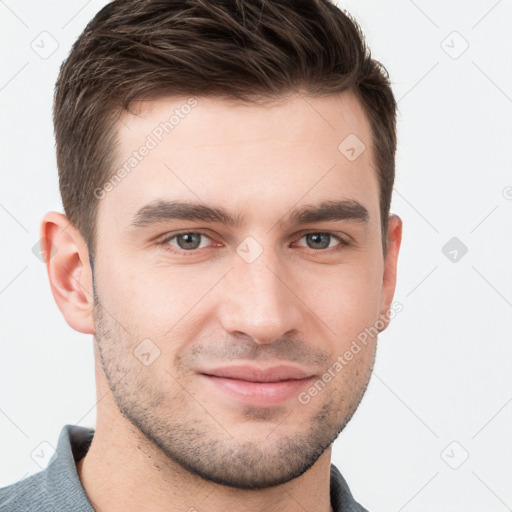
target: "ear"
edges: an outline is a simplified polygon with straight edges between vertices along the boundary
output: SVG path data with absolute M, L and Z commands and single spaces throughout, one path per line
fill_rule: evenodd
M 92 274 L 89 261 L 89 253 L 87 245 L 78 230 L 74 227 L 66 216 L 57 212 L 48 212 L 43 218 L 40 231 L 41 238 L 40 242 L 41 250 L 45 260 L 52 293 L 59 309 L 70 326 L 77 331 L 87 334 L 95 334 L 95 328 L 93 314 L 93 301 Z
M 387 251 L 384 263 L 384 269 L 380 308 L 380 319 L 384 322 L 384 326 L 379 331 L 381 332 L 388 327 L 390 320 L 389 311 L 391 307 L 396 285 L 398 256 L 402 237 L 402 220 L 396 215 L 391 215 L 388 223 L 387 246 Z

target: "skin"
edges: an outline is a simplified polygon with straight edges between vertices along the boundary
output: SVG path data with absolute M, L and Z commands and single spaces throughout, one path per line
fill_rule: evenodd
M 332 443 L 351 418 L 365 392 L 374 365 L 377 337 L 371 337 L 361 351 L 306 405 L 294 398 L 272 407 L 246 406 L 204 382 L 197 371 L 236 362 L 262 367 L 281 363 L 295 365 L 320 377 L 363 331 L 382 319 L 381 330 L 387 327 L 395 286 L 403 223 L 395 214 L 389 218 L 387 258 L 382 254 L 379 194 L 368 120 L 352 92 L 318 98 L 290 95 L 271 105 L 251 105 L 213 98 L 197 98 L 197 106 L 112 190 L 98 201 L 98 248 L 94 262 L 94 289 L 87 244 L 63 214 L 49 211 L 42 221 L 41 234 L 58 249 L 46 262 L 53 295 L 68 324 L 77 331 L 94 335 L 97 395 L 97 425 L 91 448 L 76 467 L 84 488 L 96 511 L 169 510 L 330 511 L 329 482 Z M 240 226 L 193 220 L 171 220 L 142 228 L 129 226 L 137 210 L 156 198 L 198 202 L 225 208 L 244 219 Z M 116 156 L 120 167 L 169 113 L 187 102 L 187 98 L 172 97 L 138 104 L 118 122 L 119 140 Z M 342 198 L 360 202 L 369 212 L 368 222 L 349 220 L 321 221 L 295 227 L 283 223 L 291 209 Z M 367 145 L 357 160 L 349 161 L 337 147 L 351 132 Z M 160 245 L 156 242 L 180 230 L 197 231 L 204 231 L 191 252 L 179 237 Z M 237 254 L 236 248 L 250 235 L 263 251 L 251 264 Z M 161 351 L 151 364 L 143 365 L 133 352 L 145 338 Z M 302 231 L 310 233 L 340 232 L 350 244 L 342 247 L 336 239 L 327 237 L 326 250 Z

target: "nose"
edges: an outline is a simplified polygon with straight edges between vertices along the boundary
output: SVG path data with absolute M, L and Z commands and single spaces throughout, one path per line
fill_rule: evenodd
M 248 262 L 236 254 L 233 260 L 233 267 L 224 280 L 222 292 L 222 303 L 219 309 L 220 320 L 225 331 L 234 336 L 250 336 L 257 344 L 268 344 L 293 331 L 301 330 L 301 323 L 305 315 L 301 310 L 300 291 L 290 273 L 279 262 L 274 252 L 266 248 L 261 255 L 254 261 Z

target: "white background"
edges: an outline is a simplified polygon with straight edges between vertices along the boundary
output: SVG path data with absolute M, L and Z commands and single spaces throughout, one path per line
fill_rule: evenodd
M 512 509 L 512 384 L 511 380 L 512 228 L 512 123 L 511 0 L 451 1 L 351 1 L 337 4 L 354 15 L 365 32 L 374 56 L 388 68 L 399 107 L 399 141 L 396 184 L 392 209 L 405 221 L 396 298 L 404 308 L 381 336 L 373 379 L 358 411 L 334 445 L 333 460 L 347 480 L 356 499 L 371 511 L 504 511 Z M 63 424 L 96 425 L 92 338 L 70 329 L 53 300 L 44 265 L 31 249 L 38 242 L 41 217 L 49 210 L 62 211 L 58 187 L 51 114 L 53 88 L 60 65 L 84 26 L 106 2 L 45 2 L 4 0 L 0 2 L 1 73 L 0 77 L 1 141 L 0 161 L 1 177 L 0 207 L 2 260 L 0 271 L 1 372 L 0 425 L 0 487 L 42 469 L 30 455 L 43 441 L 55 446 Z M 455 236 L 469 249 L 454 263 L 441 250 Z M 59 44 L 54 54 L 40 56 L 33 48 L 44 37 L 46 51 Z

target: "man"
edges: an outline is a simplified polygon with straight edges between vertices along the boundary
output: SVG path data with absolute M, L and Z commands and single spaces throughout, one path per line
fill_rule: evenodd
M 110 3 L 89 23 L 62 66 L 56 88 L 54 114 L 60 185 L 65 213 L 49 212 L 42 221 L 41 234 L 53 296 L 67 323 L 76 330 L 94 336 L 97 394 L 96 430 L 66 424 L 60 435 L 57 451 L 45 470 L 1 490 L 2 510 L 159 511 L 163 510 L 362 511 L 331 459 L 332 444 L 357 409 L 369 382 L 375 358 L 377 334 L 389 325 L 401 237 L 401 219 L 389 213 L 394 174 L 396 104 L 384 69 L 371 58 L 356 22 L 326 0 L 225 2 L 197 0 L 175 2 L 123 0 Z

